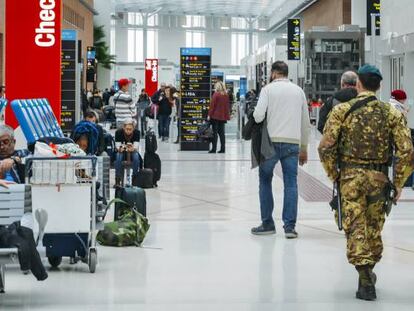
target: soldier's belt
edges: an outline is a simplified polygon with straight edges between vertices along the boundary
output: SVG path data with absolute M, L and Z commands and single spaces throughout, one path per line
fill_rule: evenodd
M 340 169 L 361 169 L 372 170 L 384 173 L 388 173 L 388 168 L 390 167 L 386 164 L 366 164 L 348 163 L 342 162 L 340 165 Z

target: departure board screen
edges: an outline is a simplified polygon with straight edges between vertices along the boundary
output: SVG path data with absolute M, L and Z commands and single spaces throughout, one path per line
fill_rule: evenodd
M 77 35 L 75 30 L 62 30 L 62 60 L 61 64 L 62 68 L 61 91 L 61 127 L 64 133 L 74 130 L 76 122 L 76 70 L 77 62 L 76 64 L 77 46 Z
M 211 48 L 181 48 L 180 58 L 181 88 L 181 111 L 180 128 L 181 150 L 185 151 L 194 150 L 208 150 L 208 143 L 197 140 L 197 133 L 199 126 L 205 122 L 207 118 L 211 97 Z

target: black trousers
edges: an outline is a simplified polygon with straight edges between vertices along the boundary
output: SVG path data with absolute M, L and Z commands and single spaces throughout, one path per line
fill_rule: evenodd
M 211 119 L 211 121 L 213 132 L 212 150 L 215 151 L 217 150 L 217 147 L 218 135 L 220 138 L 221 149 L 219 150 L 225 151 L 225 125 L 226 121 L 223 121 Z

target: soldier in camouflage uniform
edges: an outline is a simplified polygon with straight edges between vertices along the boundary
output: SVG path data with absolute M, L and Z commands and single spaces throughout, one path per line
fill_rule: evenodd
M 359 274 L 359 282 L 357 298 L 367 300 L 376 300 L 376 294 L 375 286 L 376 276 L 373 272 L 373 268 L 380 260 L 382 256 L 383 246 L 381 234 L 385 220 L 384 204 L 386 199 L 385 188 L 389 184 L 388 169 L 392 161 L 392 150 L 395 149 L 394 160 L 394 184 L 397 189 L 397 196 L 395 202 L 399 199 L 404 182 L 412 172 L 410 162 L 413 150 L 410 132 L 401 113 L 387 104 L 376 99 L 375 92 L 379 90 L 382 77 L 380 72 L 375 66 L 365 65 L 358 72 L 357 90 L 359 94 L 357 98 L 334 108 L 325 127 L 324 134 L 319 147 L 320 158 L 324 168 L 331 180 L 340 183 L 341 200 L 343 225 L 347 240 L 347 256 L 350 263 L 355 266 Z M 352 106 L 364 100 L 364 105 L 348 114 Z

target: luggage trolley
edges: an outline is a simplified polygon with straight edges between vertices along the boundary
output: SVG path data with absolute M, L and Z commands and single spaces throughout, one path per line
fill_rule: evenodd
M 34 158 L 26 159 L 26 184 L 30 184 L 32 188 L 32 205 L 33 211 L 41 208 L 47 211 L 49 220 L 43 239 L 43 244 L 46 249 L 46 255 L 52 267 L 58 267 L 62 261 L 62 257 L 70 257 L 72 263 L 76 263 L 79 259 L 83 262 L 88 264 L 90 273 L 95 273 L 97 262 L 96 233 L 97 229 L 97 202 L 96 197 L 97 163 L 97 157 L 72 157 L 67 159 L 51 158 Z

